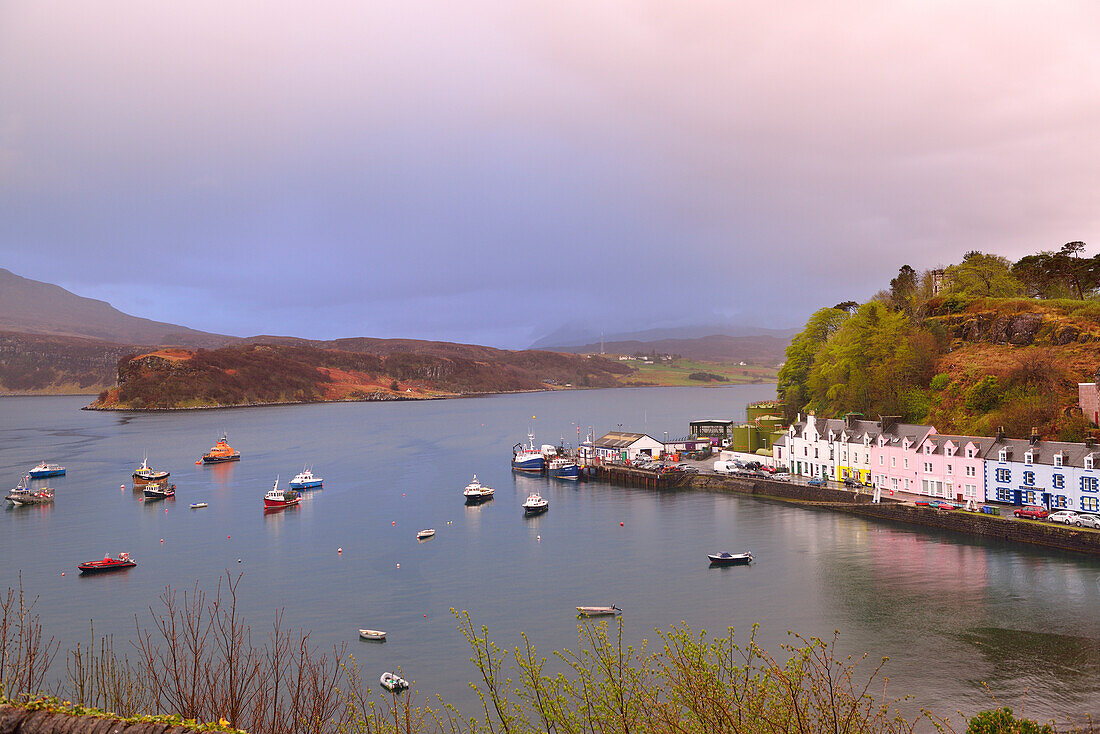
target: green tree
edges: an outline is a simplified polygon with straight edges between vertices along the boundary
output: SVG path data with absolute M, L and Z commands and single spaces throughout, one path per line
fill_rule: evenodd
M 962 262 L 945 269 L 946 284 L 945 295 L 961 295 L 971 297 L 1011 297 L 1021 295 L 1024 289 L 1021 283 L 1011 272 L 1012 263 L 1004 257 L 972 251 L 965 254 Z
M 851 317 L 848 311 L 835 308 L 823 308 L 815 312 L 807 322 L 804 328 L 793 340 L 786 350 L 786 359 L 778 374 L 777 392 L 784 402 L 788 419 L 792 417 L 805 406 L 808 401 L 807 381 L 817 353 L 831 336 Z
M 984 711 L 969 719 L 966 734 L 1054 734 L 1054 729 L 1049 725 L 1040 725 L 1033 720 L 1015 718 L 1010 708 L 1005 707 L 1000 709 Z

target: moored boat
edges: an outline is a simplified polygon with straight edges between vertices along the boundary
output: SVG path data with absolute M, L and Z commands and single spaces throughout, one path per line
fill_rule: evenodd
M 43 461 L 28 472 L 28 476 L 33 479 L 44 478 L 55 476 L 61 476 L 66 474 L 66 468 L 58 464 L 50 464 L 45 461 Z
M 282 509 L 300 504 L 300 496 L 297 491 L 291 490 L 283 491 L 279 489 L 279 480 L 277 476 L 272 489 L 265 495 L 264 500 L 265 510 L 272 509 Z
M 465 488 L 463 492 L 464 497 L 467 504 L 474 504 L 491 499 L 496 490 L 484 485 L 480 482 L 475 474 L 471 482 Z
M 409 683 L 404 679 L 395 673 L 387 671 L 380 676 L 380 684 L 389 691 L 396 693 L 403 691 L 409 687 Z
M 52 489 L 47 487 L 36 490 L 29 488 L 30 475 L 26 475 L 21 480 L 17 487 L 12 489 L 5 498 L 9 502 L 16 506 L 23 506 L 52 503 L 54 500 L 54 493 Z
M 723 551 L 715 554 L 708 554 L 711 565 L 746 565 L 752 562 L 754 558 L 751 551 L 735 554 Z
M 588 616 L 586 617 L 615 615 L 620 614 L 622 610 L 613 604 L 608 606 L 578 606 L 576 608 L 580 616 Z
M 146 482 L 158 482 L 170 476 L 170 472 L 166 471 L 160 471 L 152 469 L 148 464 L 147 454 L 136 471 L 132 475 L 135 480 Z
M 548 472 L 550 477 L 560 479 L 575 481 L 580 478 L 580 467 L 578 463 L 569 457 L 559 456 L 551 459 L 549 463 Z
M 144 497 L 149 500 L 154 500 L 174 498 L 175 494 L 175 484 L 169 484 L 166 482 L 157 484 L 146 484 L 143 488 Z
M 215 444 L 208 453 L 203 455 L 201 459 L 202 463 L 206 464 L 221 463 L 235 461 L 239 461 L 241 457 L 240 452 L 232 448 L 227 441 L 227 434 L 223 433 L 222 437 Z
M 548 500 L 544 498 L 537 492 L 532 492 L 522 505 L 525 515 L 532 515 L 539 514 L 548 510 Z
M 360 638 L 368 640 L 381 641 L 385 641 L 386 636 L 386 632 L 381 630 L 367 629 L 360 629 L 359 634 Z
M 321 477 L 316 477 L 312 472 L 311 468 L 304 468 L 303 471 L 298 473 L 289 483 L 290 488 L 296 490 L 321 488 L 323 481 Z
M 425 529 L 418 531 L 417 536 L 416 536 L 418 540 L 423 540 L 428 539 L 434 537 L 435 533 L 435 529 Z
M 190 509 L 200 509 L 208 507 L 208 503 L 203 502 L 190 503 Z
M 513 453 L 512 466 L 513 470 L 528 473 L 542 473 L 546 465 L 546 461 L 542 452 L 534 447 L 533 442 L 533 434 L 528 434 L 529 443 L 526 447 L 522 443 L 518 443 L 513 446 Z
M 128 553 L 124 552 L 119 554 L 119 558 L 111 558 L 107 553 L 102 560 L 90 561 L 86 561 L 78 565 L 78 568 L 82 574 L 88 574 L 99 573 L 122 570 L 131 568 L 137 565 L 135 561 L 131 559 Z

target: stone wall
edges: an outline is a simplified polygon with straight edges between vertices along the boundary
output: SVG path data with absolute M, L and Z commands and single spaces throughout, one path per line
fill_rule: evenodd
M 686 486 L 704 491 L 733 492 L 762 497 L 771 497 L 871 518 L 932 527 L 1011 542 L 1019 542 L 1100 556 L 1100 532 L 1053 523 L 1025 521 L 981 513 L 966 512 L 962 510 L 944 511 L 928 507 L 904 504 L 892 498 L 883 497 L 880 504 L 871 504 L 871 495 L 829 487 L 815 487 L 767 479 L 748 479 L 720 476 L 703 475 L 692 477 Z
M 128 723 L 116 719 L 87 716 L 76 716 L 39 710 L 33 711 L 10 705 L 0 705 L 0 734 L 196 734 L 196 730 L 162 723 Z

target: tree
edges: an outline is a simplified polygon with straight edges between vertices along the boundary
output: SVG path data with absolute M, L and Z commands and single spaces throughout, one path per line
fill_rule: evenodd
M 808 402 L 807 380 L 817 353 L 827 341 L 851 315 L 847 311 L 834 308 L 823 308 L 815 312 L 807 322 L 805 327 L 792 341 L 786 350 L 786 360 L 778 373 L 777 393 L 783 400 L 788 419 L 792 417 Z
M 890 298 L 892 307 L 896 310 L 905 312 L 907 314 L 913 314 L 913 300 L 917 287 L 917 272 L 907 264 L 900 268 L 897 276 L 890 281 Z
M 1080 253 L 1085 249 L 1085 243 L 1081 241 L 1075 241 L 1064 244 L 1058 254 L 1064 258 L 1063 266 L 1066 272 L 1069 281 L 1075 290 L 1077 299 L 1083 299 L 1083 294 L 1081 278 L 1081 264 Z
M 1023 294 L 1023 285 L 1011 272 L 1011 262 L 1003 257 L 975 251 L 965 253 L 962 263 L 946 267 L 945 274 L 947 285 L 944 295 L 960 295 L 970 297 L 1000 298 L 1017 296 Z
M 832 308 L 834 309 L 851 313 L 859 306 L 858 302 L 849 300 L 839 303 Z

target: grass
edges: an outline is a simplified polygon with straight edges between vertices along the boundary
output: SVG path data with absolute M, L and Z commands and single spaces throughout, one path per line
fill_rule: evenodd
M 742 384 L 774 382 L 777 378 L 777 368 L 755 365 L 741 365 L 683 359 L 678 359 L 671 362 L 658 361 L 652 364 L 645 364 L 639 361 L 628 363 L 637 369 L 635 373 L 623 380 L 623 385 L 692 386 L 722 386 L 734 384 Z M 690 374 L 703 372 L 726 377 L 728 381 L 702 381 L 689 379 Z

